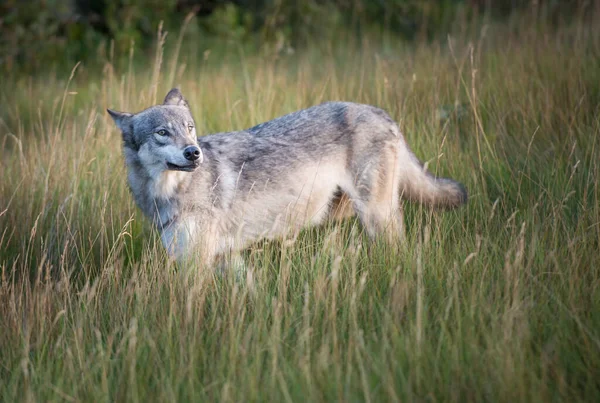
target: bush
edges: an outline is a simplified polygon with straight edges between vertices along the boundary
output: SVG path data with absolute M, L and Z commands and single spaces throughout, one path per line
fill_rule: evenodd
M 52 64 L 63 63 L 72 64 L 76 61 L 89 59 L 101 44 L 111 41 L 115 51 L 121 54 L 126 52 L 133 42 L 144 49 L 152 45 L 159 22 L 163 21 L 165 30 L 178 32 L 187 14 L 192 13 L 198 16 L 195 24 L 204 36 L 245 42 L 253 37 L 259 40 L 261 45 L 282 49 L 301 46 L 311 39 L 328 36 L 337 28 L 354 29 L 360 36 L 363 28 L 376 28 L 389 31 L 408 39 L 418 36 L 425 38 L 445 35 L 460 15 L 486 13 L 501 18 L 508 16 L 515 10 L 534 9 L 554 19 L 571 15 L 586 3 L 581 0 L 556 1 L 467 0 L 331 0 L 105 0 L 92 2 L 83 0 L 5 0 L 0 6 L 0 65 L 5 70 L 35 71 Z

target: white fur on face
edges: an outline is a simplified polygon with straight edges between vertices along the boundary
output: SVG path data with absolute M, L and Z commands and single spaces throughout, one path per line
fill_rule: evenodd
M 187 165 L 191 162 L 185 158 L 183 154 L 183 150 L 179 147 L 174 145 L 166 145 L 155 150 L 155 154 L 160 157 L 164 158 L 164 160 L 177 165 Z
M 177 165 L 188 165 L 189 161 L 184 157 L 183 152 L 178 146 L 168 144 L 163 146 L 151 149 L 149 144 L 143 144 L 138 152 L 138 156 L 142 164 L 147 170 L 151 177 L 155 177 L 163 170 L 167 170 L 167 162 Z
M 145 143 L 140 148 L 138 152 L 138 157 L 143 166 L 146 170 L 151 178 L 155 178 L 159 176 L 166 168 L 166 159 L 160 158 L 158 154 L 151 150 L 149 144 Z
M 138 154 L 139 159 L 151 178 L 155 179 L 153 188 L 154 192 L 153 197 L 163 199 L 167 199 L 173 196 L 182 180 L 185 178 L 186 172 L 168 170 L 166 163 L 168 162 L 179 165 L 185 165 L 189 163 L 183 156 L 182 151 L 177 147 L 172 145 L 168 145 L 151 150 L 149 144 L 145 144 L 140 147 Z

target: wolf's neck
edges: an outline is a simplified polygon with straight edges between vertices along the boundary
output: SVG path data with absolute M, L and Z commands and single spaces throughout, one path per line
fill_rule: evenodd
M 159 230 L 161 230 L 177 220 L 183 207 L 182 199 L 188 189 L 192 174 L 190 173 L 175 171 L 157 171 L 156 173 L 148 172 L 139 161 L 131 160 L 128 163 L 128 183 L 136 203 L 144 213 L 148 217 L 152 220 Z

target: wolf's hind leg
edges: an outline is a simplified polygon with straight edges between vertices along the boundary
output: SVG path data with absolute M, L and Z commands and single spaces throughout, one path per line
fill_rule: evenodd
M 393 146 L 383 152 L 378 163 L 370 168 L 370 172 L 365 172 L 361 175 L 362 181 L 358 181 L 357 187 L 352 196 L 354 207 L 369 236 L 373 239 L 383 236 L 389 243 L 395 243 L 403 239 L 404 235 L 402 211 L 399 200 L 399 182 L 396 150 Z
M 402 210 L 397 201 L 395 203 L 389 200 L 387 202 L 376 201 L 374 196 L 370 201 L 354 200 L 354 205 L 360 220 L 367 232 L 370 238 L 374 240 L 382 236 L 384 237 L 386 241 L 392 244 L 396 243 L 404 239 L 404 231 Z

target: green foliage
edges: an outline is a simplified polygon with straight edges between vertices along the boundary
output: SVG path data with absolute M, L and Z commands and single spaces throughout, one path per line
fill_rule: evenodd
M 126 53 L 133 43 L 147 50 L 155 45 L 159 23 L 163 23 L 163 31 L 178 32 L 189 13 L 198 17 L 190 25 L 202 33 L 201 37 L 248 43 L 256 42 L 268 50 L 291 51 L 319 38 L 328 37 L 340 30 L 354 30 L 358 37 L 371 30 L 391 32 L 405 39 L 445 37 L 454 22 L 466 24 L 467 20 L 478 13 L 488 13 L 493 17 L 504 18 L 510 15 L 513 9 L 525 10 L 553 17 L 571 15 L 585 8 L 586 2 L 579 0 L 563 2 L 530 0 L 522 2 L 503 0 L 491 2 L 480 0 L 353 0 L 153 0 L 110 0 L 96 1 L 74 0 L 34 0 L 28 1 L 6 0 L 0 4 L 0 67 L 6 71 L 19 70 L 26 73 L 46 69 L 50 66 L 69 66 L 98 56 L 98 49 L 104 49 L 101 53 L 113 52 Z
M 206 33 L 216 37 L 236 41 L 248 40 L 248 36 L 252 32 L 253 26 L 253 18 L 251 14 L 231 3 L 228 3 L 223 6 L 216 9 L 207 17 L 203 18 L 200 22 Z
M 143 44 L 155 36 L 159 23 L 164 20 L 168 27 L 174 22 L 177 0 L 120 0 L 118 1 L 108 1 L 104 10 L 104 20 L 117 49 L 124 51 L 130 48 L 132 42 Z
M 61 21 L 65 20 L 69 11 L 69 5 L 67 0 L 53 0 L 49 1 L 37 0 L 26 2 L 7 0 L 0 5 L 0 63 L 10 69 L 14 66 L 31 66 L 40 68 L 44 60 L 51 60 L 60 58 L 64 49 L 64 36 L 60 35 Z

